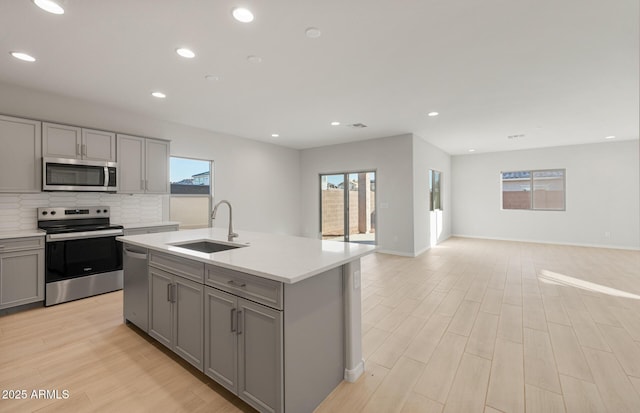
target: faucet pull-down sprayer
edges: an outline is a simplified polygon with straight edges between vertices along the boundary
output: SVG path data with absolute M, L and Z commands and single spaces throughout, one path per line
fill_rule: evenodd
M 211 217 L 212 221 L 215 221 L 216 216 L 218 208 L 223 203 L 228 205 L 229 209 L 229 221 L 228 242 L 232 242 L 234 238 L 239 236 L 238 234 L 233 232 L 232 219 L 232 207 L 229 201 L 225 200 L 222 200 L 216 204 L 213 209 Z

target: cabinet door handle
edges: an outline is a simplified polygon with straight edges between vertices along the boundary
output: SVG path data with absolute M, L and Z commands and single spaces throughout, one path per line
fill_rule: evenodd
M 237 312 L 237 334 L 239 335 L 243 333 L 243 323 L 240 322 L 243 321 L 242 315 L 243 311 L 241 310 Z
M 78 142 L 76 145 L 76 153 L 77 155 L 81 155 L 80 146 L 80 145 Z
M 172 298 L 171 302 L 173 303 L 177 302 L 177 284 L 172 284 L 172 289 L 171 287 L 172 293 Z
M 246 287 L 246 283 L 243 283 L 239 284 L 234 281 L 236 280 L 229 280 L 228 283 L 229 285 L 242 288 Z
M 168 284 L 167 287 L 167 300 L 168 302 L 172 302 L 172 297 L 171 290 L 172 284 Z
M 235 315 L 236 309 L 234 308 L 232 308 L 230 312 L 231 331 L 232 332 L 236 332 L 236 320 L 237 322 Z
M 82 151 L 84 156 L 88 155 L 87 154 L 87 146 L 88 145 L 84 144 L 82 146 Z

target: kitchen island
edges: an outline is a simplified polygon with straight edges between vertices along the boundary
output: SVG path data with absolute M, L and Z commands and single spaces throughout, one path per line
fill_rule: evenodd
M 130 321 L 255 408 L 263 412 L 311 412 L 342 380 L 355 381 L 364 371 L 361 346 L 360 258 L 374 251 L 375 246 L 242 231 L 233 242 L 227 242 L 227 231 L 216 228 L 119 237 L 124 244 L 125 265 L 124 308 L 125 320 Z M 134 257 L 138 258 L 136 265 L 129 264 Z M 212 249 L 227 249 L 209 254 Z M 131 282 L 135 278 L 143 281 Z

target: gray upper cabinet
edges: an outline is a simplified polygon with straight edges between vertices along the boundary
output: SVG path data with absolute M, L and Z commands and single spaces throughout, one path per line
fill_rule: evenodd
M 99 161 L 116 161 L 116 138 L 115 133 L 90 129 L 86 129 L 72 126 L 49 123 L 43 123 L 42 127 L 43 131 L 42 137 L 43 145 L 43 152 L 45 157 L 80 159 Z
M 2 309 L 44 300 L 44 237 L 21 238 L 0 240 L 0 309 Z
M 169 142 L 167 141 L 117 134 L 117 140 L 119 193 L 151 193 L 164 194 L 169 193 Z
M 170 192 L 169 175 L 169 161 L 170 153 L 169 142 L 165 141 L 150 139 L 146 139 L 146 183 L 145 187 L 146 193 L 153 193 L 164 194 Z
M 5 116 L 0 116 L 0 165 L 0 192 L 37 192 L 41 190 L 42 169 L 41 122 Z

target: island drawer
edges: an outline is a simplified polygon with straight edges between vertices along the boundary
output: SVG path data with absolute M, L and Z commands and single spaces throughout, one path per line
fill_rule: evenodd
M 204 268 L 205 264 L 200 262 L 171 255 L 155 252 L 151 252 L 149 255 L 149 265 L 151 266 L 174 274 L 203 284 L 204 276 Z
M 275 281 L 236 271 L 212 265 L 206 265 L 205 278 L 205 284 L 241 297 L 279 310 L 283 310 L 283 292 L 282 283 Z

